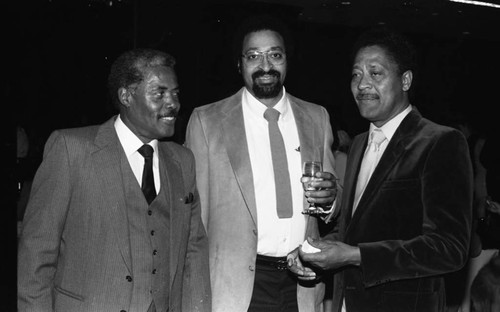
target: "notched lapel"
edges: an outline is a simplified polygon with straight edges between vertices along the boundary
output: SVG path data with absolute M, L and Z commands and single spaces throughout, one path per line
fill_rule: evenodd
M 243 113 L 241 103 L 240 101 L 239 104 L 233 102 L 234 106 L 228 111 L 227 117 L 222 122 L 221 134 L 224 138 L 224 142 L 235 177 L 250 213 L 255 224 L 257 224 L 257 217 L 253 179 L 250 160 L 247 144 L 246 135 L 244 125 Z
M 312 119 L 300 106 L 295 103 L 291 101 L 290 102 L 296 124 L 299 138 L 300 145 L 299 150 L 301 154 L 301 161 L 303 162 L 307 160 L 321 160 L 322 156 L 317 146 L 322 146 L 323 142 L 317 142 L 319 137 L 320 137 L 318 133 L 316 133 L 318 127 L 311 127 L 314 121 Z
M 404 119 L 394 134 L 372 175 L 360 200 L 357 208 L 353 216 L 353 222 L 357 215 L 361 215 L 366 208 L 371 199 L 380 188 L 386 178 L 403 154 L 408 144 L 408 140 L 411 140 L 412 136 L 415 132 L 416 126 L 421 117 L 419 113 L 415 111 L 411 111 Z
M 159 144 L 160 151 L 159 155 L 160 159 L 161 190 L 164 194 L 166 202 L 164 209 L 169 209 L 167 224 L 170 235 L 169 249 L 170 257 L 170 272 L 177 272 L 177 267 L 180 260 L 180 244 L 186 239 L 179 237 L 182 233 L 188 233 L 181 228 L 186 226 L 185 216 L 190 212 L 186 211 L 185 200 L 189 195 L 185 196 L 185 183 L 183 177 L 181 165 L 173 156 L 168 147 L 163 144 Z M 175 275 L 171 273 L 170 280 L 171 286 L 175 278 Z
M 129 224 L 127 219 L 125 198 L 121 168 L 121 163 L 126 157 L 120 144 L 112 122 L 109 121 L 101 127 L 96 138 L 96 149 L 92 154 L 94 169 L 99 178 L 100 183 L 99 188 L 102 192 L 107 203 L 103 206 L 111 207 L 103 212 L 112 226 L 117 241 L 124 261 L 130 272 L 132 268 L 128 226 L 123 226 Z

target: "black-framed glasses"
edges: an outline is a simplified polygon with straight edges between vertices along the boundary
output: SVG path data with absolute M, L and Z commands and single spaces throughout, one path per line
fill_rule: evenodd
M 270 50 L 268 51 L 250 51 L 241 55 L 246 64 L 251 65 L 249 66 L 254 66 L 258 65 L 262 63 L 265 56 L 269 62 L 274 65 L 281 65 L 285 62 L 286 58 L 286 53 L 279 50 Z

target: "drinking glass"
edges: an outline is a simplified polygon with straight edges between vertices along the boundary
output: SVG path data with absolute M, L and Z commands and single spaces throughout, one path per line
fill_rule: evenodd
M 318 178 L 315 178 L 315 174 L 322 171 L 322 161 L 304 161 L 302 169 L 302 174 L 301 183 L 302 181 L 304 191 L 313 191 L 317 189 L 309 185 L 311 181 L 322 180 Z M 314 203 L 309 203 L 309 206 L 307 210 L 303 211 L 304 214 L 314 214 L 318 213 L 318 209 Z

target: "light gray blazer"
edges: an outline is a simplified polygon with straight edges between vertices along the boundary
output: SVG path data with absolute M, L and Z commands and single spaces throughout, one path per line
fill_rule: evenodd
M 252 173 L 246 139 L 241 102 L 243 88 L 235 94 L 218 102 L 196 108 L 191 115 L 188 125 L 185 145 L 193 151 L 196 161 L 197 183 L 202 205 L 202 218 L 208 234 L 213 311 L 246 312 L 249 306 L 254 282 L 257 250 L 257 216 Z M 323 161 L 325 171 L 334 172 L 334 161 L 331 149 L 333 137 L 328 113 L 324 107 L 306 102 L 287 94 L 296 120 L 300 143 L 301 159 L 318 159 Z M 324 284 L 306 287 L 298 286 L 298 303 L 301 311 L 319 311 L 324 293 Z M 316 237 L 319 235 L 316 217 L 309 217 L 306 236 Z M 308 204 L 304 198 L 304 208 Z

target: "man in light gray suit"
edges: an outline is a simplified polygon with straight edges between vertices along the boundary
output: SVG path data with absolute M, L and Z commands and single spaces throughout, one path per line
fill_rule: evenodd
M 186 145 L 193 150 L 196 160 L 198 188 L 200 192 L 203 221 L 208 233 L 213 311 L 243 312 L 250 311 L 320 311 L 324 292 L 324 285 L 319 281 L 298 285 L 296 278 L 287 271 L 286 254 L 304 241 L 307 236 L 318 237 L 318 216 L 301 214 L 308 206 L 301 183 L 301 162 L 308 160 L 323 161 L 324 171 L 316 176 L 322 179 L 313 185 L 324 190 L 307 192 L 308 200 L 321 205 L 326 211 L 333 204 L 335 197 L 334 162 L 331 148 L 333 137 L 328 113 L 325 108 L 299 99 L 286 92 L 283 85 L 287 70 L 287 61 L 291 51 L 286 31 L 276 19 L 258 16 L 241 27 L 236 46 L 237 64 L 246 85 L 233 95 L 218 102 L 196 108 L 191 115 L 187 130 Z M 280 216 L 275 189 L 286 180 L 275 180 L 269 133 L 272 132 L 264 115 L 271 107 L 279 112 L 278 125 L 284 141 L 286 157 L 279 160 L 287 164 L 291 193 L 290 215 L 284 217 Z
M 72 312 L 95 311 L 121 311 L 134 312 L 157 311 L 211 311 L 207 237 L 200 216 L 200 203 L 195 181 L 195 167 L 193 155 L 189 150 L 175 143 L 159 140 L 173 135 L 175 121 L 180 105 L 178 97 L 179 89 L 174 68 L 175 60 L 169 54 L 149 49 L 135 49 L 122 54 L 113 64 L 108 81 L 112 98 L 120 109 L 120 113 L 101 125 L 54 131 L 46 143 L 43 161 L 37 172 L 24 218 L 18 253 L 18 311 L 57 311 Z

